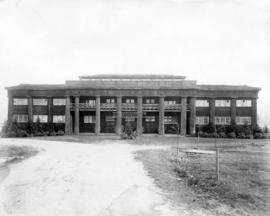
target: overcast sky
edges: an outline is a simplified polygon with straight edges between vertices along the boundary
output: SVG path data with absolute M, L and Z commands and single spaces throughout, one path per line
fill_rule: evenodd
M 259 97 L 258 105 L 259 121 L 262 125 L 266 124 L 270 125 L 270 117 L 269 113 L 270 103 L 269 97 L 270 87 L 270 1 L 257 0 L 123 0 L 6 0 L 0 0 L 0 123 L 7 118 L 7 94 L 3 87 L 26 83 L 62 83 L 69 79 L 76 79 L 80 75 L 88 75 L 102 73 L 141 74 L 171 74 L 187 76 L 187 79 L 195 79 L 200 84 L 245 84 L 262 88 Z

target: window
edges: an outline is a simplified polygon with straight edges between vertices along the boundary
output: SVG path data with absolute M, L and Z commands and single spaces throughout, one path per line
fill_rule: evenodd
M 62 98 L 54 98 L 53 101 L 53 105 L 56 106 L 65 106 L 66 104 L 66 99 Z
M 230 125 L 231 121 L 231 117 L 225 116 L 216 116 L 215 119 L 215 124 L 218 125 Z
M 252 101 L 250 100 L 236 100 L 236 106 L 239 107 L 251 107 L 252 105 Z
M 171 116 L 164 116 L 164 124 L 169 124 L 173 123 L 173 117 Z
M 215 106 L 218 107 L 230 107 L 231 105 L 231 101 L 229 100 L 215 100 Z
M 209 117 L 207 116 L 197 116 L 196 119 L 196 124 L 199 125 L 208 125 L 209 123 Z
M 113 104 L 115 103 L 115 99 L 106 99 L 106 103 Z
M 146 99 L 146 104 L 155 104 L 155 99 Z
M 105 116 L 105 121 L 108 122 L 114 122 L 115 120 L 116 119 L 112 116 Z
M 245 125 L 243 124 L 251 125 L 251 117 L 245 117 L 237 116 L 236 119 L 236 124 L 239 125 Z
M 135 102 L 135 100 L 133 99 L 126 99 L 126 103 L 130 103 L 134 104 Z
M 167 105 L 175 105 L 176 103 L 176 101 L 174 100 L 170 100 L 168 101 L 164 101 L 164 104 Z
M 65 116 L 63 115 L 54 115 L 53 118 L 53 123 L 65 123 Z
M 13 98 L 13 105 L 28 105 L 28 99 L 26 98 Z
M 14 123 L 15 121 L 19 123 L 24 123 L 28 122 L 28 115 L 20 114 L 17 114 L 13 115 L 13 119 Z
M 36 98 L 34 99 L 33 100 L 33 105 L 43 106 L 47 106 L 48 104 L 48 99 L 42 98 L 38 99 Z
M 89 105 L 95 105 L 96 103 L 96 101 L 94 100 L 89 100 L 85 102 Z
M 87 116 L 84 116 L 84 123 L 95 123 L 96 121 L 95 116 L 91 115 Z
M 33 122 L 37 122 L 39 118 L 40 122 L 41 123 L 47 123 L 48 121 L 48 115 L 33 115 Z
M 146 116 L 145 119 L 146 122 L 155 122 L 155 116 Z
M 196 106 L 197 107 L 209 107 L 209 101 L 207 100 L 196 100 L 196 104 L 195 102 Z

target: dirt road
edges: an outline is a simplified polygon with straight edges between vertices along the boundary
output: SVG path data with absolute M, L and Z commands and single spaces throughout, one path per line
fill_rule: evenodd
M 111 144 L 99 142 L 95 144 L 86 144 L 66 142 L 46 141 L 42 141 L 27 139 L 0 139 L 1 145 L 25 145 L 34 146 L 42 150 L 36 156 L 23 161 L 17 164 L 12 165 L 9 174 L 0 185 L 0 216 L 10 215 L 45 216 L 57 216 L 61 215 L 70 216 L 78 215 L 79 216 L 134 216 L 167 215 L 174 216 L 179 214 L 179 208 L 174 207 L 165 199 L 161 192 L 154 184 L 151 178 L 148 177 L 141 163 L 135 160 L 133 156 L 133 151 L 147 147 L 132 146 L 119 141 L 113 141 Z M 186 210 L 182 208 L 181 215 L 186 215 Z

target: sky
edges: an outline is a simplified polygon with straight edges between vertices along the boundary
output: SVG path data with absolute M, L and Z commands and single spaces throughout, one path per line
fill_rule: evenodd
M 197 84 L 213 84 L 248 85 L 262 88 L 259 94 L 258 105 L 258 119 L 261 126 L 270 125 L 270 93 L 270 1 L 260 0 L 117 0 L 0 0 L 0 123 L 7 119 L 7 93 L 4 87 L 22 84 L 54 84 L 76 79 L 81 75 L 101 74 L 162 74 L 183 75 L 192 80 L 197 80 Z

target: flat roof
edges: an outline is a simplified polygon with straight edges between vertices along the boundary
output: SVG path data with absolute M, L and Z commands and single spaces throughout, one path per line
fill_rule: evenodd
M 151 75 L 124 75 L 112 74 L 113 75 L 106 74 L 99 74 L 97 75 L 91 75 L 79 76 L 80 79 L 183 79 L 187 78 L 185 76 L 171 75 L 164 75 L 166 74 L 160 75 L 155 74 Z

